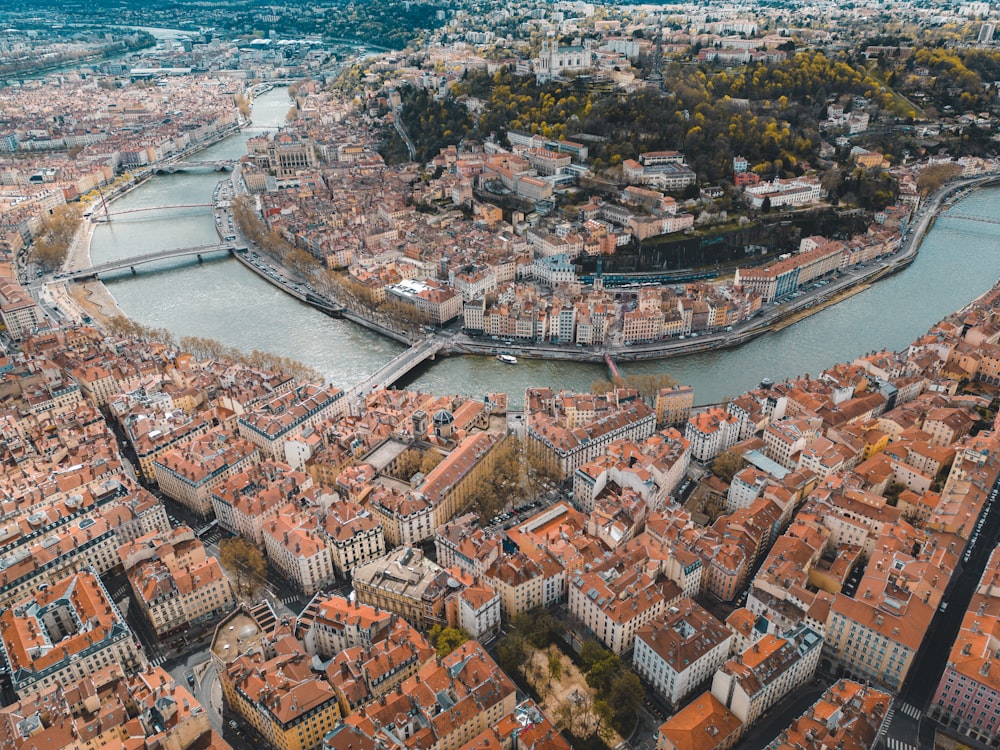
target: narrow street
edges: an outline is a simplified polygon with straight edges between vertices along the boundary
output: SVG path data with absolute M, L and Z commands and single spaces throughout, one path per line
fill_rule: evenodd
M 948 608 L 936 612 L 896 701 L 885 737 L 886 746 L 894 750 L 913 750 L 933 747 L 934 722 L 924 716 L 946 666 L 951 646 L 958 634 L 964 616 L 991 554 L 1000 540 L 1000 513 L 997 500 L 1000 495 L 1000 477 L 990 491 L 984 512 L 985 520 L 978 538 L 974 538 L 968 560 L 963 569 L 954 575 L 944 598 Z

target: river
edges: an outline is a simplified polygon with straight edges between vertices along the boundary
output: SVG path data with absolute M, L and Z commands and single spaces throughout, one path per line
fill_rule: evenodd
M 915 262 L 903 271 L 780 332 L 770 333 L 736 349 L 624 365 L 624 373 L 668 372 L 680 382 L 694 385 L 697 403 L 711 403 L 745 391 L 766 377 L 774 380 L 819 370 L 877 348 L 901 349 L 937 321 L 987 290 L 1000 275 L 1000 225 L 950 218 L 945 213 L 927 235 Z M 344 321 L 331 319 L 285 295 L 224 254 L 201 265 L 194 261 L 169 261 L 135 276 L 125 273 L 104 280 L 124 312 L 142 324 L 166 328 L 178 336 L 193 335 L 210 337 L 244 350 L 257 349 L 291 357 L 319 370 L 340 387 L 353 385 L 401 351 L 401 346 Z M 595 379 L 606 378 L 606 370 L 599 365 L 523 360 L 515 368 L 485 357 L 447 357 L 423 366 L 405 384 L 436 394 L 459 393 L 478 397 L 489 391 L 506 391 L 516 405 L 529 384 L 585 391 Z M 97 228 L 90 248 L 94 264 L 160 249 L 201 244 L 218 240 L 209 207 L 133 214 Z M 115 210 L 148 206 L 208 203 L 220 174 L 181 174 L 156 177 L 115 203 Z M 284 89 L 276 89 L 256 99 L 253 113 L 255 128 L 229 138 L 192 158 L 202 160 L 238 158 L 245 152 L 245 140 L 261 128 L 281 125 L 289 106 Z M 989 219 L 1000 218 L 1000 188 L 989 188 L 971 194 L 953 211 Z

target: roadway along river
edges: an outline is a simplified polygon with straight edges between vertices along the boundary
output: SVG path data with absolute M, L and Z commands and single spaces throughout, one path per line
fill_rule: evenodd
M 694 385 L 697 403 L 715 402 L 755 386 L 764 376 L 774 380 L 819 370 L 873 349 L 901 349 L 937 321 L 987 290 L 1000 275 L 1000 225 L 946 217 L 945 213 L 925 239 L 917 260 L 907 269 L 846 300 L 777 333 L 770 333 L 740 348 L 659 361 L 625 364 L 624 372 L 668 372 L 680 382 Z M 336 386 L 349 387 L 402 351 L 400 346 L 346 322 L 331 319 L 281 293 L 231 259 L 222 257 L 198 265 L 193 261 L 171 261 L 133 277 L 127 273 L 104 280 L 124 312 L 143 324 L 166 328 L 178 335 L 208 336 L 245 350 L 258 349 L 295 358 L 323 372 Z M 515 367 L 484 357 L 448 357 L 423 366 L 407 384 L 435 393 L 459 393 L 476 396 L 495 390 L 510 393 L 513 404 L 520 404 L 524 387 L 537 384 L 585 391 L 594 379 L 607 377 L 603 366 L 523 360 Z M 94 264 L 171 247 L 195 245 L 218 240 L 209 208 L 194 208 L 131 214 L 97 228 L 91 247 Z M 211 173 L 158 176 L 116 203 L 114 210 L 144 206 L 208 203 L 220 174 Z M 283 88 L 259 97 L 254 106 L 254 127 L 196 155 L 195 160 L 241 157 L 247 137 L 283 123 L 289 105 Z M 1000 218 L 1000 187 L 972 193 L 955 211 L 989 219 Z

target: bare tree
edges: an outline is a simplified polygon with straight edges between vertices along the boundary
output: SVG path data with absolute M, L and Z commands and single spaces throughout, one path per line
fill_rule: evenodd
M 31 248 L 30 257 L 38 264 L 51 271 L 61 266 L 64 262 L 82 218 L 82 207 L 78 204 L 65 204 L 56 208 L 44 219 Z

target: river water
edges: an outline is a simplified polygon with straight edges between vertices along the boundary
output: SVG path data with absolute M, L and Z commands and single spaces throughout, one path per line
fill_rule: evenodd
M 678 382 L 694 385 L 697 403 L 711 403 L 747 390 L 766 377 L 775 380 L 812 372 L 877 348 L 901 349 L 937 321 L 987 290 L 1000 275 L 1000 225 L 947 217 L 945 213 L 926 237 L 916 261 L 903 271 L 780 332 L 768 334 L 737 349 L 698 354 L 673 359 L 624 364 L 624 373 L 669 372 Z M 176 336 L 203 335 L 245 350 L 257 349 L 291 357 L 320 370 L 337 386 L 351 386 L 392 358 L 403 347 L 347 322 L 331 319 L 275 289 L 232 259 L 223 255 L 200 264 L 192 260 L 168 261 L 133 275 L 108 276 L 104 281 L 126 314 L 143 324 L 170 329 Z M 434 393 L 479 396 L 494 390 L 510 393 L 512 404 L 519 404 L 525 387 L 535 384 L 583 391 L 607 373 L 601 365 L 523 360 L 515 368 L 486 357 L 449 357 L 424 365 L 406 384 Z M 170 248 L 218 241 L 210 208 L 199 207 L 129 214 L 97 228 L 91 248 L 94 263 Z M 158 176 L 115 203 L 115 209 L 210 202 L 218 173 Z M 229 138 L 192 158 L 201 160 L 237 158 L 245 153 L 244 141 L 264 128 L 281 125 L 290 106 L 284 89 L 276 89 L 256 99 L 253 113 L 255 128 Z M 1000 219 L 1000 187 L 975 192 L 953 209 L 965 215 Z

